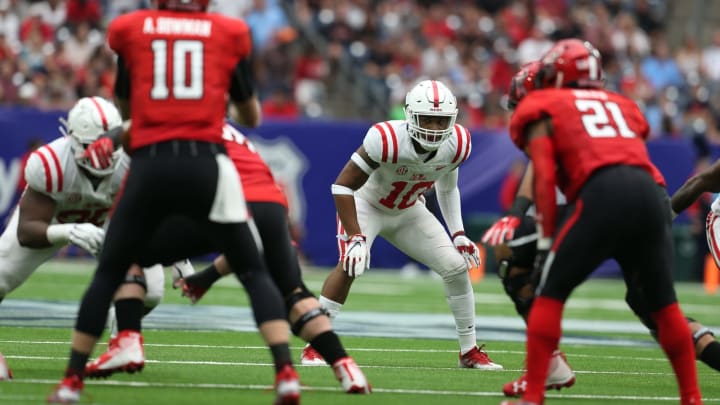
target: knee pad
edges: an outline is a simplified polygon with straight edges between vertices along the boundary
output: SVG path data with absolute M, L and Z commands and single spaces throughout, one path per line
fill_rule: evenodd
M 146 308 L 153 308 L 160 303 L 164 295 L 164 282 L 165 284 L 164 268 L 160 265 L 156 265 L 151 267 L 143 269 L 146 283 L 146 295 L 144 303 Z
M 521 290 L 526 287 L 534 288 L 532 277 L 532 270 L 515 266 L 511 259 L 509 260 L 501 260 L 498 273 L 501 278 L 505 292 L 511 299 L 515 306 L 517 313 L 523 316 L 528 316 L 534 297 L 534 292 L 528 297 L 521 297 Z
M 324 307 L 319 307 L 309 311 L 305 313 L 295 322 L 291 326 L 291 330 L 294 335 L 299 336 L 301 331 L 308 322 L 320 316 L 329 316 L 327 311 Z
M 308 290 L 303 283 L 300 287 L 299 285 L 300 290 L 292 293 L 288 296 L 285 299 L 286 310 L 289 315 L 293 306 L 298 302 L 306 298 L 315 298 L 314 294 Z
M 709 335 L 713 337 L 716 335 L 708 328 L 703 326 L 703 327 L 698 330 L 698 331 L 694 332 L 692 336 L 693 338 L 694 344 L 697 345 L 700 339 L 704 336 Z

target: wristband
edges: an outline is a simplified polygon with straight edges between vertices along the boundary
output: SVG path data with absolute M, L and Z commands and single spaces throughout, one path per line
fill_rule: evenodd
M 65 244 L 69 242 L 71 229 L 73 228 L 75 224 L 60 224 L 56 225 L 51 225 L 47 227 L 46 233 L 46 237 L 48 241 L 52 244 Z
M 112 142 L 114 150 L 120 146 L 121 142 L 121 137 L 125 129 L 123 125 L 112 128 L 105 133 L 100 137 L 105 137 L 109 138 Z
M 521 196 L 517 196 L 514 200 L 512 206 L 508 212 L 509 215 L 519 217 L 523 217 L 529 208 L 533 205 L 533 201 L 527 197 Z
M 451 235 L 451 239 L 453 242 L 455 238 L 462 235 L 463 236 L 465 235 L 465 231 L 463 230 L 461 230 L 456 232 Z

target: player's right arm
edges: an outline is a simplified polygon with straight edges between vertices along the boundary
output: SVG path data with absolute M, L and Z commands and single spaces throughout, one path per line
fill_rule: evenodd
M 355 191 L 365 184 L 373 170 L 377 168 L 379 164 L 371 159 L 366 151 L 364 146 L 360 146 L 356 151 L 341 171 L 331 189 L 335 202 L 338 215 L 347 235 L 362 234 L 357 218 L 355 203 L 353 195 Z
M 40 152 L 35 152 L 29 157 L 25 170 L 25 176 L 28 186 L 20 201 L 17 234 L 19 245 L 29 248 L 43 248 L 71 243 L 95 255 L 100 251 L 104 237 L 104 230 L 91 223 L 78 223 L 52 224 L 57 206 L 57 202 L 51 197 L 51 191 L 54 182 L 52 177 L 59 174 L 46 170 Z
M 44 248 L 52 246 L 48 236 L 48 229 L 54 215 L 56 203 L 52 198 L 29 187 L 28 187 L 20 200 L 19 209 L 19 218 L 17 230 L 17 237 L 20 245 L 24 247 L 33 248 Z
M 720 160 L 717 160 L 710 168 L 695 175 L 689 179 L 675 192 L 671 198 L 671 205 L 675 216 L 687 208 L 705 192 L 711 192 L 715 193 L 720 192 Z
M 261 113 L 259 101 L 252 85 L 253 81 L 252 76 L 252 64 L 250 58 L 243 58 L 236 67 L 231 79 L 230 97 L 231 101 L 229 112 L 229 117 L 242 126 L 253 128 L 259 126 L 261 122 Z
M 515 230 L 520 226 L 522 218 L 533 203 L 533 181 L 534 179 L 532 162 L 528 162 L 516 194 L 513 204 L 508 213 L 493 224 L 482 236 L 481 242 L 493 246 L 504 244 L 505 242 L 513 239 Z

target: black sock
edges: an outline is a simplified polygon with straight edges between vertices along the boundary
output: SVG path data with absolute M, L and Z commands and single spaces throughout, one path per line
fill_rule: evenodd
M 348 356 L 342 345 L 337 334 L 333 331 L 327 331 L 317 336 L 309 342 L 314 349 L 323 357 L 328 364 L 332 365 L 339 359 Z
M 65 377 L 69 377 L 77 374 L 80 378 L 84 378 L 84 372 L 85 366 L 89 358 L 89 354 L 80 353 L 74 350 L 71 350 L 69 363 L 65 373 Z
M 191 283 L 203 288 L 208 289 L 212 286 L 212 284 L 219 280 L 222 276 L 218 271 L 214 264 L 212 264 L 202 271 L 191 275 L 185 278 L 185 280 L 191 282 Z
M 115 307 L 118 331 L 131 330 L 141 332 L 141 321 L 144 310 L 144 302 L 141 300 L 136 298 L 120 299 L 114 303 Z
M 286 342 L 281 344 L 272 345 L 268 348 L 270 348 L 273 358 L 276 372 L 279 372 L 284 366 L 288 364 L 292 365 L 291 356 L 289 346 Z
M 700 355 L 700 360 L 709 366 L 719 371 L 720 371 L 720 342 L 714 341 L 707 345 L 703 350 Z

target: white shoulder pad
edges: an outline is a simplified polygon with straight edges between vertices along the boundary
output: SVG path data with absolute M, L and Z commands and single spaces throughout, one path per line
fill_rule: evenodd
M 51 150 L 46 145 L 31 154 L 25 166 L 25 179 L 29 187 L 44 194 L 51 195 L 56 192 L 62 191 L 63 183 L 63 176 L 61 164 L 56 154 L 51 153 Z
M 380 164 L 389 163 L 397 163 L 398 159 L 399 148 L 398 137 L 391 121 L 384 121 L 376 124 L 368 130 L 364 140 L 363 145 L 370 158 L 374 161 Z
M 455 124 L 453 134 L 450 136 L 449 143 L 453 146 L 454 156 L 451 162 L 456 165 L 459 165 L 468 159 L 472 149 L 471 136 L 470 132 L 463 126 L 459 124 Z

